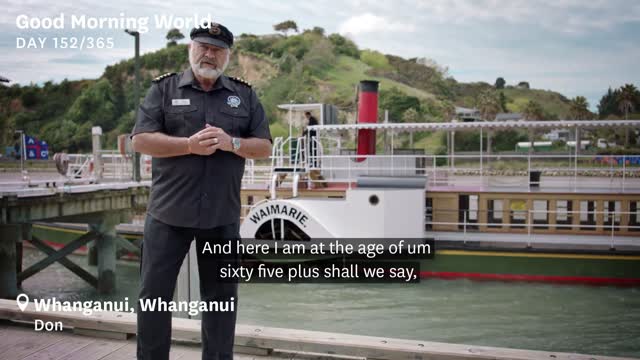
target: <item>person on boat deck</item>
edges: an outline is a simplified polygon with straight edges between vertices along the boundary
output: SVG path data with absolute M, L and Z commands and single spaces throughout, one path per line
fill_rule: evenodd
M 162 75 L 155 79 L 137 113 L 137 119 L 131 136 L 134 150 L 152 156 L 152 184 L 144 230 L 140 270 L 141 282 L 139 296 L 141 300 L 162 300 L 168 303 L 172 300 L 179 270 L 194 237 L 196 241 L 201 301 L 226 303 L 228 311 L 211 311 L 202 313 L 202 359 L 232 359 L 237 305 L 237 282 L 223 282 L 216 278 L 219 268 L 237 265 L 240 256 L 235 253 L 223 256 L 208 255 L 202 251 L 207 242 L 232 242 L 231 248 L 235 251 L 239 236 L 241 178 L 244 172 L 245 159 L 269 158 L 271 151 L 271 136 L 264 110 L 254 90 L 245 81 L 223 74 L 229 62 L 234 38 L 232 33 L 222 24 L 212 23 L 191 29 L 191 42 L 188 47 L 190 67 L 181 72 Z M 169 360 L 172 314 L 167 311 L 141 311 L 139 303 L 137 314 L 137 358 L 147 360 Z
M 309 136 L 309 141 L 308 148 L 310 149 L 309 154 L 313 157 L 317 156 L 316 140 L 317 134 L 317 130 L 308 130 L 308 126 L 318 125 L 319 123 L 317 119 L 308 110 L 304 114 L 307 120 L 307 127 L 303 131 L 302 136 L 305 137 Z M 317 161 L 313 160 L 312 167 L 316 167 L 316 162 Z
M 307 126 L 303 131 L 302 135 L 305 137 L 308 135 L 308 145 L 310 160 L 309 164 L 313 168 L 318 168 L 319 166 L 317 143 L 317 130 L 309 130 L 308 126 L 318 125 L 319 123 L 316 117 L 314 117 L 308 110 L 304 114 L 307 120 Z M 322 187 L 326 187 L 326 183 L 319 169 L 311 169 L 309 175 L 312 180 L 317 181 L 316 184 Z

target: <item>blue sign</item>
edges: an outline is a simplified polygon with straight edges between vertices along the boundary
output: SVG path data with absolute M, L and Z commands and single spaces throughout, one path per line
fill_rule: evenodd
M 25 134 L 26 154 L 26 158 L 30 160 L 34 160 L 39 159 L 46 160 L 49 158 L 48 145 L 46 141 L 39 141 L 37 138 L 26 135 Z

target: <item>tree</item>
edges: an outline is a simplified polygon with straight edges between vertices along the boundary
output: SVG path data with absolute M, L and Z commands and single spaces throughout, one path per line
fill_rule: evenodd
M 403 115 L 410 108 L 421 110 L 420 101 L 417 97 L 407 95 L 396 87 L 393 87 L 389 89 L 382 89 L 379 94 L 379 108 L 381 109 L 381 113 L 385 113 L 383 109 L 389 110 L 390 121 L 396 122 L 402 121 Z
M 499 94 L 499 101 L 502 113 L 503 112 L 507 112 L 507 103 L 508 101 L 507 97 L 503 94 L 505 93 L 501 91 Z
M 525 81 L 522 81 L 518 83 L 518 87 L 521 88 L 526 89 L 530 89 L 530 85 L 529 83 Z
M 620 89 L 620 93 L 617 100 L 618 100 L 619 108 L 624 114 L 626 121 L 628 118 L 628 113 L 634 110 L 634 102 L 638 99 L 639 95 L 638 90 L 633 84 L 626 84 Z M 627 126 L 625 129 L 625 148 L 629 143 L 629 134 L 630 130 Z
M 625 120 L 628 119 L 628 113 L 634 110 L 634 103 L 638 98 L 639 95 L 638 90 L 633 84 L 625 84 L 620 90 L 617 99 L 618 107 L 623 114 L 624 112 Z
M 402 122 L 407 123 L 417 123 L 419 120 L 419 114 L 414 107 L 408 109 L 403 113 L 402 118 Z
M 586 98 L 582 96 L 578 96 L 570 101 L 570 117 L 575 120 L 584 120 L 588 119 L 593 114 L 588 110 L 589 104 Z
M 168 31 L 166 38 L 168 40 L 167 47 L 173 46 L 177 44 L 177 40 L 178 41 L 184 38 L 184 36 L 180 31 L 180 30 L 176 28 L 173 28 Z
M 503 77 L 498 77 L 496 80 L 495 84 L 495 88 L 498 89 L 504 89 L 506 82 Z
M 530 100 L 525 107 L 523 114 L 526 120 L 545 120 L 545 117 L 544 110 L 540 104 L 532 100 Z
M 285 37 L 287 36 L 289 31 L 294 30 L 292 31 L 298 32 L 298 28 L 296 23 L 292 20 L 288 20 L 283 22 L 273 25 L 274 30 L 283 33 Z
M 420 57 L 415 60 L 416 63 L 430 68 L 434 70 L 438 73 L 439 73 L 441 77 L 446 77 L 448 76 L 449 68 L 446 66 L 441 65 L 437 63 L 434 59 L 424 57 Z
M 487 121 L 493 121 L 498 113 L 501 109 L 500 101 L 498 96 L 495 91 L 490 90 L 486 90 L 479 95 L 477 102 L 477 106 L 480 112 L 482 118 Z
M 311 32 L 315 33 L 321 36 L 324 36 L 325 32 L 325 29 L 321 27 L 316 26 L 311 29 Z
M 618 114 L 619 106 L 617 102 L 620 94 L 620 89 L 611 90 L 610 86 L 607 92 L 600 100 L 598 107 L 598 111 L 600 119 L 606 119 L 611 115 Z
M 65 119 L 79 125 L 87 123 L 91 126 L 101 126 L 105 132 L 112 129 L 116 126 L 115 121 L 115 106 L 113 100 L 113 90 L 110 82 L 106 79 L 102 79 L 83 91 L 76 99 L 65 114 Z M 90 131 L 87 135 L 90 140 Z
M 341 54 L 356 58 L 359 58 L 360 54 L 359 50 L 355 43 L 347 38 L 339 34 L 331 34 L 328 38 L 334 46 L 334 51 L 337 55 Z

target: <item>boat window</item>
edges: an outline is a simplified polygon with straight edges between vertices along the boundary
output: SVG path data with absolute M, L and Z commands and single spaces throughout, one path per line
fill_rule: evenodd
M 620 224 L 621 218 L 621 201 L 604 201 L 604 226 L 608 225 L 607 230 L 608 228 L 610 231 L 612 224 L 616 230 Z
M 463 194 L 459 195 L 458 212 L 459 229 L 477 229 L 477 225 L 478 219 L 478 195 L 472 195 Z
M 522 224 L 526 223 L 527 219 L 527 201 L 520 199 L 511 199 L 510 202 L 510 220 L 511 224 Z M 517 228 L 516 226 L 512 228 Z
M 630 208 L 629 227 L 629 231 L 640 231 L 640 201 L 630 201 Z
M 579 204 L 580 204 L 579 212 L 580 220 L 580 224 L 584 226 L 581 227 L 582 230 L 596 230 L 595 211 L 595 201 L 582 200 Z
M 572 200 L 556 200 L 556 223 L 560 225 L 572 225 Z M 558 226 L 558 229 L 570 229 L 570 226 Z
M 541 228 L 539 229 L 547 228 L 548 220 L 548 200 L 533 200 L 533 212 L 532 216 L 534 224 L 536 224 L 535 228 Z
M 503 220 L 503 200 L 499 199 L 492 199 L 488 201 L 488 222 L 495 224 L 501 224 Z
M 468 219 L 471 221 L 477 222 L 478 218 L 478 196 L 476 195 L 470 195 L 469 198 L 469 208 Z
M 430 196 L 426 198 L 425 207 L 425 230 L 427 231 L 432 230 L 433 224 L 432 225 L 433 217 L 433 200 Z

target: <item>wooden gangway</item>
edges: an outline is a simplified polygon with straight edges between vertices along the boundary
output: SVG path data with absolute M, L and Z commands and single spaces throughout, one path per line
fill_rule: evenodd
M 443 360 L 482 359 L 510 359 L 529 360 L 538 359 L 561 360 L 613 360 L 622 358 L 614 357 L 513 349 L 388 338 L 244 325 L 237 325 L 234 350 L 236 359 L 379 359 L 420 359 Z M 33 302 L 22 312 L 14 300 L 0 300 L 0 358 L 9 360 L 62 359 L 96 360 L 135 359 L 135 347 L 136 317 L 135 313 L 115 312 L 97 312 L 87 316 L 78 311 L 62 311 L 36 312 Z M 200 359 L 200 320 L 173 318 L 173 339 L 171 359 Z M 37 320 L 63 323 L 63 331 L 49 332 L 35 332 L 33 323 Z

